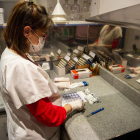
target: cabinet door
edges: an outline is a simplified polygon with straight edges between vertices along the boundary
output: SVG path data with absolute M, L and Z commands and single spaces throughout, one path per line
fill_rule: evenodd
M 116 10 L 124 8 L 135 5 L 140 4 L 140 0 L 100 0 L 100 7 L 99 14 L 101 14 Z
M 7 126 L 7 120 L 6 113 L 0 113 L 0 140 L 8 140 Z
M 91 17 L 94 16 L 98 15 L 99 13 L 99 5 L 100 1 L 98 0 L 92 0 L 90 8 L 90 13 Z

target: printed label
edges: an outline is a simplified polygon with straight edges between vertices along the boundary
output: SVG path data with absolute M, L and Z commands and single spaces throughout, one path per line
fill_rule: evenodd
M 84 51 L 84 47 L 80 46 L 78 46 L 78 50 L 83 51 Z
M 70 57 L 66 55 L 64 58 L 65 60 L 69 61 L 70 59 Z
M 87 55 L 85 54 L 84 54 L 83 53 L 82 57 L 87 60 L 91 58 Z
M 73 52 L 77 54 L 79 53 L 79 50 L 75 49 Z
M 90 57 L 91 55 L 94 59 L 95 56 L 95 52 L 94 54 L 91 50 L 89 53 Z
M 67 53 L 67 57 L 68 55 L 70 58 L 71 54 L 72 53 Z
M 60 53 L 61 55 L 61 50 L 60 49 L 57 51 L 59 55 Z
M 78 62 L 78 58 L 76 57 L 75 57 L 72 59 L 76 62 Z

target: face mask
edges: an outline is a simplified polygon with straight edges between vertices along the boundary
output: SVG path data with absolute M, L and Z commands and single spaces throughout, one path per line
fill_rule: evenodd
M 43 37 L 40 37 L 32 30 L 39 38 L 39 42 L 38 45 L 34 45 L 30 40 L 29 38 L 27 39 L 31 42 L 30 46 L 30 50 L 28 51 L 32 52 L 36 52 L 42 49 L 45 43 L 45 39 L 44 41 Z

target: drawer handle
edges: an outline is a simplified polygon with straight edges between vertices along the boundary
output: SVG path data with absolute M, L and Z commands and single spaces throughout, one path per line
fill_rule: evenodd
M 5 134 L 8 138 L 8 134 L 6 128 L 6 123 L 3 123 L 3 127 L 5 132 Z

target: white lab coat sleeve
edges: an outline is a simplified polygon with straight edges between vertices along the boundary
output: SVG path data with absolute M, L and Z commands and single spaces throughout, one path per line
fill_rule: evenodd
M 38 71 L 38 67 L 29 61 L 28 60 L 26 61 L 24 60 L 23 62 L 16 60 L 17 61 L 13 61 L 9 62 L 5 68 L 5 75 L 6 89 L 13 102 L 13 103 L 17 109 L 24 105 L 33 103 L 41 99 L 46 97 L 50 97 L 52 93 L 49 86 L 49 81 Z
M 122 37 L 122 31 L 121 27 L 117 26 L 115 28 L 114 35 L 114 39 L 116 39 L 120 37 Z

